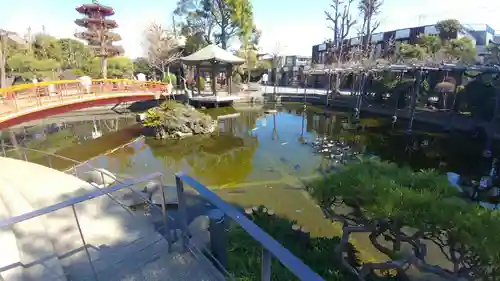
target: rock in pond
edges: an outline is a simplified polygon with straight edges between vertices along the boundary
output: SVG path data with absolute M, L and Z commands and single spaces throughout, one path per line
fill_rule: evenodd
M 93 183 L 99 186 L 107 186 L 112 184 L 116 182 L 117 178 L 114 174 L 109 171 L 105 169 L 99 168 L 88 171 L 89 172 L 85 172 L 83 180 L 84 180 L 90 183 Z
M 197 110 L 192 106 L 183 104 L 173 101 L 167 101 L 159 106 L 148 110 L 142 123 L 145 127 L 153 129 L 156 138 L 166 139 L 167 138 L 180 138 L 192 135 L 205 134 L 212 133 L 215 129 L 215 122 L 210 116 Z

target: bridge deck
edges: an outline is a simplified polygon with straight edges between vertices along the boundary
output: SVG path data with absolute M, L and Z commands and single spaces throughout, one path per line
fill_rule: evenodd
M 42 97 L 37 99 L 29 99 L 31 98 L 11 100 L 13 101 L 6 100 L 0 105 L 0 122 L 9 119 L 32 112 L 39 111 L 70 104 L 95 100 L 104 99 L 109 99 L 118 97 L 137 96 L 154 97 L 156 94 L 149 92 L 112 92 L 108 93 L 84 94 L 76 94 L 67 96 L 59 95 Z

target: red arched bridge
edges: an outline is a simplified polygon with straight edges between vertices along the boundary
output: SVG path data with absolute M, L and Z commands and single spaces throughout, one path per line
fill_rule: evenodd
M 158 98 L 163 94 L 167 94 L 167 86 L 165 83 L 122 79 L 107 79 L 105 80 L 93 80 L 91 84 L 86 84 L 79 80 L 67 80 L 44 82 L 33 84 L 28 84 L 16 85 L 5 88 L 0 88 L 0 130 L 21 123 L 46 117 L 52 115 L 80 109 L 110 104 L 117 104 L 125 102 L 148 100 Z

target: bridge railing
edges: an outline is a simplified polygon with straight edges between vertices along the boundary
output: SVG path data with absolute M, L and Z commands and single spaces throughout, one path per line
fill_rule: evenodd
M 4 88 L 0 88 L 0 117 L 6 114 L 10 114 L 27 109 L 39 107 L 47 105 L 67 103 L 75 100 L 84 99 L 90 99 L 106 95 L 128 92 L 141 93 L 166 93 L 167 89 L 167 85 L 161 82 L 147 81 L 141 81 L 125 79 L 99 79 L 91 81 L 91 84 L 86 84 L 79 80 L 62 80 L 16 85 Z
M 187 209 L 186 200 L 184 192 L 184 182 L 190 186 L 202 197 L 223 213 L 225 217 L 230 218 L 242 228 L 256 241 L 262 246 L 261 263 L 261 281 L 270 281 L 272 272 L 271 263 L 272 257 L 276 258 L 296 276 L 301 280 L 308 281 L 324 281 L 324 279 L 316 273 L 277 241 L 249 219 L 236 208 L 223 200 L 213 192 L 193 178 L 183 173 L 176 173 L 176 184 L 179 204 L 178 209 L 181 226 L 182 235 L 181 236 L 182 242 L 186 248 L 189 244 L 189 236 L 187 224 Z

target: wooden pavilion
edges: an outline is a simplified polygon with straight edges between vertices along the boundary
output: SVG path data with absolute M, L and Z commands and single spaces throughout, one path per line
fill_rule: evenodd
M 216 88 L 216 77 L 218 73 L 225 73 L 227 80 L 228 96 L 232 95 L 231 94 L 232 74 L 234 66 L 243 64 L 245 60 L 213 44 L 211 44 L 188 56 L 181 58 L 181 61 L 188 66 L 194 66 L 196 69 L 196 79 L 198 94 L 199 96 L 201 94 L 200 83 L 200 72 L 211 72 L 211 85 L 213 97 L 217 98 L 218 96 Z

